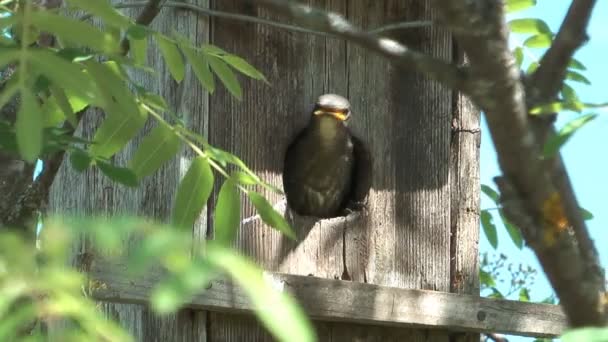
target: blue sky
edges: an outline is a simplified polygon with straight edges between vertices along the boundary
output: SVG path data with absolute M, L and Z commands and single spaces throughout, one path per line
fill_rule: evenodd
M 593 219 L 587 222 L 590 233 L 596 244 L 603 267 L 608 266 L 608 214 L 606 196 L 608 192 L 608 109 L 588 111 L 602 114 L 579 131 L 561 150 L 580 205 L 595 214 Z M 600 103 L 608 102 L 608 68 L 605 67 L 608 56 L 608 1 L 598 1 L 588 31 L 591 40 L 578 51 L 575 57 L 589 69 L 583 73 L 592 82 L 591 86 L 571 82 L 570 85 L 574 87 L 583 101 Z M 514 14 L 509 18 L 541 18 L 550 26 L 553 32 L 557 31 L 571 1 L 567 0 L 538 0 L 536 7 Z M 485 121 L 482 124 L 481 161 L 481 183 L 490 185 L 495 188 L 492 178 L 500 174 L 494 149 Z M 512 262 L 521 262 L 541 269 L 532 251 L 526 247 L 522 250 L 516 249 L 503 227 L 499 226 L 499 245 L 497 251 L 508 255 Z M 539 275 L 532 289 L 531 298 L 540 301 L 550 295 L 552 291 L 544 275 Z M 480 251 L 495 252 L 483 234 L 480 239 Z M 558 127 L 578 115 L 566 113 L 558 117 Z M 529 50 L 524 64 L 530 61 L 533 56 L 541 57 L 543 50 Z M 494 208 L 494 204 L 482 195 L 481 208 Z M 509 341 L 529 341 L 529 339 L 511 337 Z M 513 38 L 522 41 L 518 37 Z

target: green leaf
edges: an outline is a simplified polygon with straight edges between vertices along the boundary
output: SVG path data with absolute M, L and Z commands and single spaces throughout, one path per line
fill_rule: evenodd
M 235 75 L 225 62 L 219 58 L 212 55 L 207 56 L 208 62 L 211 68 L 219 78 L 232 95 L 239 100 L 242 100 L 242 89 Z
M 180 42 L 179 46 L 186 57 L 199 81 L 204 88 L 211 94 L 215 91 L 215 85 L 213 75 L 209 69 L 209 66 L 207 60 L 193 48 L 188 45 L 187 46 L 187 42 Z
M 575 71 L 569 70 L 566 75 L 566 79 L 571 80 L 577 82 L 583 83 L 589 85 L 591 85 L 591 83 L 586 77 L 579 73 Z
M 490 298 L 503 299 L 504 299 L 504 295 L 497 289 L 498 288 L 492 287 L 492 294 L 486 297 Z
M 521 68 L 522 63 L 524 58 L 523 50 L 521 47 L 517 47 L 513 50 L 513 54 L 515 58 L 516 64 L 519 67 L 517 68 Z
M 291 239 L 296 240 L 296 234 L 282 215 L 278 213 L 266 199 L 260 194 L 254 191 L 248 191 L 247 194 L 251 202 L 252 202 L 263 221 L 267 224 L 281 232 Z
M 569 103 L 579 103 L 581 102 L 575 90 L 567 84 L 565 82 L 562 86 L 561 94 L 562 94 L 563 101 Z
M 500 200 L 500 195 L 493 189 L 490 186 L 483 184 L 481 186 L 481 191 L 493 201 L 494 203 L 499 204 Z
M 537 34 L 532 36 L 528 38 L 524 41 L 523 45 L 530 48 L 548 48 L 552 43 L 553 39 L 553 35 L 550 33 L 545 33 L 541 34 Z
M 206 158 L 199 156 L 192 161 L 189 169 L 179 185 L 173 208 L 173 212 L 172 221 L 175 226 L 185 229 L 190 229 L 206 204 L 212 191 L 214 179 L 213 173 Z
M 130 52 L 132 57 L 137 64 L 143 65 L 146 63 L 147 45 L 147 37 L 141 39 L 129 38 Z
M 127 270 L 133 275 L 140 275 L 146 269 L 152 265 L 157 265 L 159 261 L 172 251 L 189 244 L 189 237 L 172 229 L 157 229 L 151 233 L 147 234 L 141 242 L 134 246 L 134 250 L 129 254 Z
M 598 114 L 588 114 L 579 117 L 567 123 L 560 131 L 553 135 L 548 139 L 544 145 L 543 152 L 543 158 L 549 158 L 555 155 L 559 150 L 572 136 L 572 135 L 586 124 L 596 118 Z
M 312 324 L 294 299 L 285 291 L 278 290 L 273 286 L 282 286 L 283 282 L 278 279 L 266 278 L 261 270 L 252 262 L 239 255 L 234 251 L 223 247 L 215 243 L 209 243 L 205 252 L 207 258 L 211 264 L 221 269 L 229 274 L 250 299 L 255 310 L 255 314 L 276 339 L 280 341 L 307 342 L 316 340 Z
M 518 249 L 522 249 L 524 245 L 524 241 L 519 228 L 512 224 L 506 217 L 502 209 L 500 209 L 499 214 L 508 233 L 511 239 L 515 245 Z
M 589 211 L 581 207 L 580 209 L 584 220 L 590 220 L 594 218 L 594 215 Z
M 111 54 L 120 52 L 120 45 L 118 40 L 109 33 L 104 32 L 98 28 L 88 23 L 64 16 L 55 14 L 50 11 L 33 11 L 30 15 L 31 24 L 43 31 L 50 33 L 58 37 L 62 41 L 67 42 L 79 46 L 86 46 L 96 51 L 100 51 Z
M 94 143 L 90 149 L 90 153 L 97 157 L 108 158 L 119 151 L 141 130 L 145 123 L 147 118 L 147 112 L 138 109 L 135 113 L 126 114 L 122 116 L 116 115 L 107 115 L 105 119 L 97 130 L 94 136 Z
M 96 78 L 101 91 L 106 102 L 106 117 L 104 121 L 95 133 L 93 145 L 90 150 L 93 155 L 106 158 L 110 157 L 124 147 L 141 129 L 145 123 L 147 118 L 147 112 L 139 108 L 134 101 L 132 93 L 129 91 L 124 82 L 110 64 L 88 61 L 87 68 L 92 75 Z
M 129 163 L 130 168 L 134 171 L 138 178 L 141 179 L 152 174 L 168 161 L 176 155 L 181 146 L 179 138 L 167 124 L 160 122 L 148 135 L 147 134 L 139 145 L 133 157 Z
M 205 261 L 196 260 L 189 264 L 185 269 L 169 278 L 164 281 L 152 291 L 151 300 L 152 306 L 156 312 L 162 314 L 173 313 L 186 303 L 191 298 L 193 294 L 198 292 L 208 284 L 212 279 L 215 272 Z
M 608 328 L 604 327 L 600 328 L 592 327 L 586 327 L 588 328 L 583 328 L 568 330 L 561 336 L 561 342 L 578 342 L 582 341 L 589 342 L 603 342 L 608 341 Z
M 517 19 L 511 20 L 508 24 L 512 32 L 518 33 L 537 34 L 552 34 L 551 30 L 547 24 L 543 20 L 539 19 L 529 18 L 523 19 Z
M 63 88 L 67 94 L 72 94 L 91 104 L 100 106 L 104 104 L 100 100 L 99 92 L 95 83 L 89 75 L 83 72 L 80 64 L 70 62 L 52 52 L 45 50 L 36 50 L 30 49 L 28 52 L 31 64 L 37 72 L 45 76 L 49 79 L 56 85 Z
M 96 163 L 97 167 L 109 178 L 114 181 L 130 187 L 138 187 L 138 182 L 137 177 L 133 171 L 127 168 L 119 167 L 103 161 L 97 159 Z
M 68 98 L 63 90 L 56 85 L 51 85 L 50 90 L 51 94 L 54 98 L 61 109 L 67 120 L 74 127 L 78 126 L 78 121 L 75 113 L 72 107 Z
M 131 24 L 131 20 L 127 17 L 124 16 L 114 8 L 108 0 L 97 0 L 93 1 L 89 0 L 66 0 L 71 5 L 83 9 L 89 13 L 99 17 L 109 24 L 117 27 L 124 28 Z
M 156 94 L 146 92 L 144 93 L 140 93 L 140 100 L 147 105 L 158 110 L 163 111 L 169 111 L 168 106 L 163 97 Z
M 42 149 L 43 143 L 43 134 L 44 122 L 38 100 L 34 94 L 28 88 L 24 88 L 21 93 L 22 99 L 20 108 L 18 112 L 15 125 L 17 142 L 21 156 L 26 160 L 30 162 L 35 162 Z
M 572 69 L 585 71 L 587 68 L 581 62 L 574 58 L 572 58 L 569 63 L 568 68 Z
M 150 32 L 149 28 L 146 26 L 138 24 L 135 24 L 130 26 L 127 31 L 126 34 L 129 39 L 140 40 L 146 39 L 149 36 Z
M 493 218 L 491 214 L 486 210 L 481 210 L 481 223 L 486 237 L 491 246 L 496 249 L 498 244 L 497 231 L 495 226 L 493 222 Z
M 506 13 L 511 13 L 524 10 L 534 6 L 536 5 L 536 0 L 507 0 L 505 4 L 506 10 L 505 8 Z
M 579 102 L 577 103 L 556 101 L 550 103 L 537 106 L 531 109 L 529 112 L 532 115 L 555 114 L 565 110 L 580 112 L 584 108 L 584 104 Z
M 480 269 L 479 272 L 479 279 L 481 284 L 488 287 L 492 287 L 496 286 L 495 280 L 494 279 L 491 274 L 485 271 Z
M 230 178 L 225 181 L 220 190 L 218 195 L 217 204 L 215 209 L 214 222 L 214 230 L 215 240 L 227 247 L 231 245 L 236 237 L 240 226 L 240 199 L 238 190 L 233 179 Z
M 20 49 L 14 48 L 0 48 L 0 68 L 4 68 L 7 65 L 19 59 L 21 55 L 21 53 Z
M 225 55 L 220 57 L 233 68 L 234 68 L 243 74 L 257 80 L 261 80 L 267 83 L 268 82 L 264 75 L 254 67 L 242 58 L 234 55 Z
M 530 63 L 525 73 L 529 75 L 535 72 L 539 65 L 539 63 L 537 62 L 534 62 Z
M 184 62 L 179 50 L 175 44 L 167 38 L 160 34 L 156 34 L 155 37 L 162 55 L 167 65 L 172 76 L 176 82 L 180 83 L 183 79 L 185 75 L 185 69 Z
M 260 181 L 257 177 L 253 177 L 249 174 L 245 172 L 239 171 L 233 171 L 231 175 L 239 184 L 246 185 L 256 185 L 260 183 Z
M 527 288 L 521 288 L 519 292 L 519 301 L 525 302 L 529 302 L 530 300 L 530 296 Z
M 70 162 L 72 166 L 76 171 L 81 172 L 88 168 L 91 164 L 92 160 L 91 156 L 84 151 L 80 150 L 75 150 L 70 153 Z

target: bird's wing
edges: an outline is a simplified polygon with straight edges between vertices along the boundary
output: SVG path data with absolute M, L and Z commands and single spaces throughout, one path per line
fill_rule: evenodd
M 355 163 L 353 172 L 351 193 L 349 200 L 354 204 L 359 204 L 363 202 L 371 187 L 372 181 L 373 164 L 372 157 L 370 152 L 361 139 L 353 135 L 352 138 Z

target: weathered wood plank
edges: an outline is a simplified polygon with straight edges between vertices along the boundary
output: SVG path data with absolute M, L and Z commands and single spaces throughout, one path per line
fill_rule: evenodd
M 104 176 L 94 167 L 83 173 L 74 172 L 66 161 L 62 167 L 52 186 L 50 197 L 50 210 L 64 214 L 89 215 L 93 214 L 110 215 L 121 214 L 138 215 L 155 218 L 163 221 L 170 214 L 172 202 L 177 186 L 187 169 L 193 154 L 190 150 L 184 148 L 177 158 L 164 166 L 154 175 L 143 179 L 140 186 L 135 189 L 122 186 Z M 107 316 L 114 319 L 133 335 L 136 341 L 206 341 L 205 328 L 206 317 L 204 312 L 187 312 L 188 310 L 165 316 L 159 316 L 145 306 L 104 303 L 99 307 Z M 158 72 L 157 76 L 141 72 L 133 75 L 135 81 L 149 90 L 162 96 L 172 110 L 182 117 L 188 128 L 196 132 L 206 135 L 208 126 L 208 93 L 202 89 L 194 74 L 188 70 L 183 81 L 178 84 L 171 77 L 167 67 L 155 43 L 148 44 L 147 65 Z M 194 16 L 187 11 L 177 9 L 165 8 L 153 22 L 151 27 L 164 33 L 170 34 L 175 30 L 187 37 L 193 44 L 200 45 L 209 41 L 209 21 L 207 17 Z M 78 133 L 88 138 L 92 137 L 103 116 L 97 111 L 89 111 L 80 126 Z M 114 158 L 114 162 L 119 165 L 127 165 L 143 135 L 142 134 Z M 194 236 L 205 237 L 207 225 L 206 213 L 203 213 L 194 228 Z M 75 253 L 95 253 L 84 238 L 79 245 L 74 246 Z M 190 0 L 194 4 L 205 7 L 209 6 L 209 0 Z M 141 8 L 125 10 L 130 16 L 138 16 Z M 148 133 L 155 124 L 150 120 L 147 124 L 143 133 Z M 138 241 L 125 241 L 125 249 L 137 245 Z
M 560 306 L 553 305 L 493 299 L 461 294 L 423 290 L 388 287 L 362 283 L 305 276 L 290 275 L 267 272 L 267 278 L 275 288 L 293 294 L 312 318 L 317 320 L 391 326 L 396 327 L 420 327 L 436 329 L 447 329 L 455 331 L 495 332 L 538 337 L 550 337 L 559 335 L 566 328 L 566 318 Z M 105 301 L 144 304 L 148 301 L 151 290 L 162 274 L 156 273 L 130 280 L 125 264 L 94 261 L 90 275 L 97 285 L 92 295 L 97 299 Z M 230 313 L 251 312 L 253 308 L 244 292 L 225 278 L 212 281 L 210 288 L 192 299 L 187 307 Z

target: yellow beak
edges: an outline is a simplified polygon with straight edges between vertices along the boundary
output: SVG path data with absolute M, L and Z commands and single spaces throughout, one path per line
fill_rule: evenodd
M 314 115 L 330 115 L 334 117 L 336 119 L 340 121 L 347 121 L 350 117 L 350 113 L 348 112 L 330 111 L 319 109 L 314 111 Z

